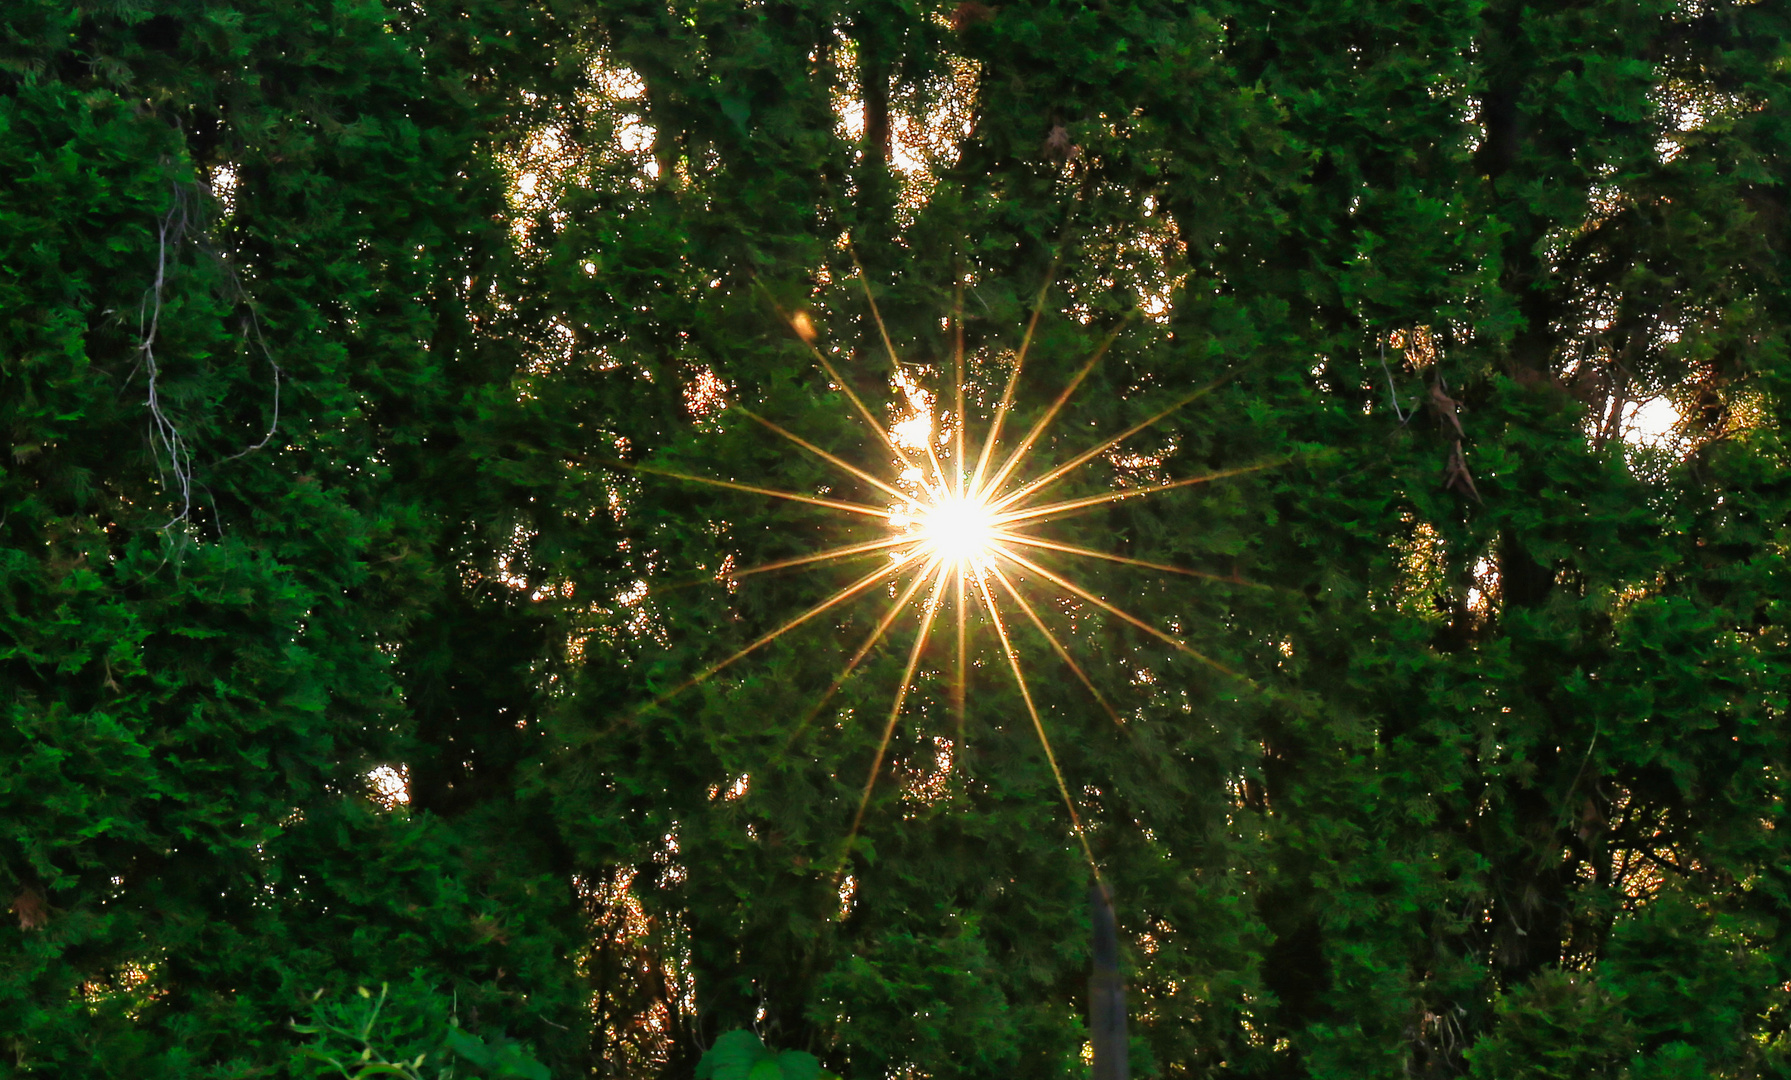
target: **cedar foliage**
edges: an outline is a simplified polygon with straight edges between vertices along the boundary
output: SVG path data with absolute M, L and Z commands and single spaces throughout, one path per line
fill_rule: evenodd
M 1135 1071 L 1154 1076 L 1774 1076 L 1787 1071 L 1786 772 L 1787 177 L 1791 175 L 1791 20 L 1777 3 L 1019 3 L 291 2 L 9 0 L 0 57 L 0 581 L 0 895 L 0 1062 L 14 1076 L 306 1076 L 289 1018 L 385 983 L 392 1045 L 526 1045 L 557 1076 L 687 1076 L 721 1033 L 747 1026 L 845 1076 L 1073 1076 L 1081 1070 L 1086 872 L 1022 708 L 984 634 L 962 731 L 939 685 L 922 683 L 853 849 L 844 838 L 906 650 L 901 632 L 812 721 L 807 715 L 880 610 L 870 602 L 808 627 L 676 698 L 660 695 L 852 579 L 853 568 L 716 583 L 716 575 L 856 536 L 828 513 L 629 471 L 637 463 L 805 491 L 851 484 L 722 405 L 742 404 L 846 458 L 880 467 L 880 455 L 773 309 L 804 310 L 867 399 L 893 392 L 851 256 L 861 263 L 911 375 L 939 388 L 961 302 L 973 401 L 987 415 L 1040 283 L 1052 282 L 1016 413 L 1027 424 L 1108 332 L 1115 345 L 1041 446 L 1058 461 L 1215 379 L 1217 390 L 1082 472 L 1068 494 L 1268 463 L 1278 466 L 1068 520 L 1061 538 L 1232 580 L 1185 580 L 1103 565 L 1082 578 L 1241 676 L 1229 676 L 1076 605 L 1045 607 L 1125 722 L 1120 731 L 1026 627 L 1015 633 L 1127 934 Z M 1680 418 L 1667 439 L 1633 438 L 1633 412 L 1650 401 Z M 369 774 L 406 775 L 408 803 L 380 797 Z

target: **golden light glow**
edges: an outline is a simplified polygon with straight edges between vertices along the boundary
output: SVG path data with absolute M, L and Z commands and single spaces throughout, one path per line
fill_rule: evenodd
M 962 738 L 973 623 L 988 628 L 1018 689 L 1085 856 L 1098 878 L 1099 872 L 1025 674 L 1001 597 L 1025 618 L 1116 724 L 1118 716 L 1024 592 L 1040 586 L 1111 615 L 1227 675 L 1240 677 L 1180 639 L 1121 608 L 1026 554 L 1087 558 L 1149 570 L 1249 584 L 1236 578 L 1120 556 L 1035 535 L 1032 527 L 1104 505 L 1195 485 L 1271 466 L 1276 462 L 1052 502 L 1040 497 L 1065 477 L 1202 396 L 1211 386 L 1190 393 L 1149 418 L 1025 482 L 1038 442 L 1119 334 L 1108 336 L 1039 419 L 1009 447 L 1003 435 L 1045 297 L 1041 289 L 1001 397 L 972 461 L 966 446 L 965 381 L 961 318 L 954 317 L 957 344 L 949 415 L 899 360 L 867 284 L 864 292 L 890 361 L 891 385 L 912 413 L 885 427 L 816 344 L 811 320 L 803 313 L 779 312 L 890 457 L 886 480 L 737 405 L 728 406 L 892 500 L 885 507 L 638 466 L 638 471 L 811 505 L 842 513 L 849 520 L 881 519 L 889 530 L 883 535 L 735 572 L 732 577 L 869 557 L 881 559 L 880 566 L 660 698 L 695 685 L 816 617 L 876 590 L 893 598 L 876 625 L 793 734 L 791 743 L 910 611 L 919 621 L 852 824 L 837 877 L 843 870 L 942 608 L 954 607 L 956 669 L 950 696 Z

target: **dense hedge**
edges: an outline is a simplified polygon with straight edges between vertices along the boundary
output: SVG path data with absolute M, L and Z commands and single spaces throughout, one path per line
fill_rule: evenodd
M 961 332 L 973 435 L 996 405 L 1040 287 L 1048 284 L 1015 410 L 1029 424 L 1107 336 L 1114 344 L 1035 451 L 1059 462 L 1209 383 L 1212 391 L 1076 474 L 1067 494 L 1240 471 L 1065 521 L 1054 537 L 1206 576 L 1076 563 L 1077 579 L 1205 655 L 1203 663 L 1093 607 L 1026 584 L 1120 724 L 1024 623 L 1013 634 L 1126 937 L 1135 1073 L 1168 1076 L 1771 1076 L 1790 1070 L 1785 815 L 1791 459 L 1786 453 L 1791 17 L 1775 2 L 1209 3 L 765 3 L 8 0 L 0 20 L 0 900 L 0 1068 L 21 1076 L 206 1077 L 313 1074 L 322 1032 L 372 1021 L 354 987 L 385 985 L 377 1047 L 453 1056 L 464 1075 L 687 1076 L 720 1033 L 746 1027 L 847 1077 L 1076 1076 L 1085 1038 L 1087 868 L 1030 722 L 985 626 L 961 724 L 950 693 L 951 642 L 930 649 L 855 843 L 846 839 L 914 629 L 907 621 L 816 711 L 884 603 L 841 607 L 678 694 L 684 683 L 864 572 L 862 564 L 740 578 L 735 571 L 870 535 L 820 508 L 671 480 L 666 470 L 853 499 L 876 493 L 748 420 L 741 405 L 862 467 L 890 464 L 779 312 L 800 312 L 850 386 L 894 420 L 927 390 L 944 410 Z M 896 387 L 861 286 L 869 283 L 903 366 Z

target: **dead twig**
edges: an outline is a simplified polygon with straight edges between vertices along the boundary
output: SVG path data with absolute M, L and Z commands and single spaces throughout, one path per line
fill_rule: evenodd
M 164 532 L 190 518 L 195 481 L 192 447 L 163 406 L 160 382 L 161 368 L 155 352 L 171 255 L 190 234 L 189 196 L 179 183 L 172 184 L 173 203 L 159 222 L 157 267 L 153 283 L 146 292 L 139 313 L 139 363 L 147 373 L 146 403 L 151 416 L 151 441 L 159 470 L 172 477 L 180 500 L 180 511 L 162 527 Z M 283 372 L 265 338 L 257 310 L 234 271 L 222 258 L 213 253 L 236 301 L 248 309 L 241 326 L 244 341 L 252 340 L 272 372 L 273 395 L 271 423 L 258 441 L 216 462 L 221 465 L 267 447 L 279 427 Z M 162 460 L 165 454 L 168 464 L 163 471 Z

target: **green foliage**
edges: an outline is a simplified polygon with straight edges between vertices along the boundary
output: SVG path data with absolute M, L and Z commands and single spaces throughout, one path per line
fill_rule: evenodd
M 839 1080 L 834 1075 L 821 1069 L 817 1057 L 806 1052 L 793 1050 L 774 1051 L 765 1046 L 757 1035 L 745 1029 L 723 1033 L 697 1062 L 694 1080 Z
M 802 312 L 845 382 L 885 421 L 907 414 L 882 348 L 944 408 L 961 329 L 972 435 L 981 432 L 1027 339 L 1009 430 L 1026 431 L 1109 334 L 1113 344 L 1035 446 L 1042 468 L 1210 389 L 1061 483 L 1064 498 L 1224 472 L 1225 479 L 1107 505 L 1052 526 L 1052 539 L 1192 572 L 1052 561 L 1211 664 L 1031 580 L 1024 585 L 1115 718 L 1020 620 L 1015 647 L 1119 912 L 1138 1076 L 1748 1076 L 1786 1073 L 1791 1020 L 1786 839 L 1791 352 L 1791 29 L 1782 3 L 1696 2 L 849 2 L 12 0 L 0 13 L 0 907 L 0 1062 L 16 1076 L 237 1077 L 291 1071 L 300 1042 L 352 1069 L 520 1069 L 525 1045 L 549 1076 L 678 1077 L 781 1065 L 745 1028 L 849 1076 L 1070 1077 L 1083 1072 L 1087 872 L 1029 719 L 984 626 L 961 723 L 944 682 L 952 646 L 928 650 L 853 843 L 847 840 L 914 628 L 904 621 L 820 707 L 884 604 L 840 606 L 694 686 L 689 681 L 864 573 L 858 563 L 744 577 L 739 571 L 877 534 L 816 507 L 670 479 L 665 470 L 871 502 L 885 496 L 765 430 L 741 406 L 858 467 L 891 463 L 777 312 Z M 393 983 L 383 1013 L 351 988 Z M 1674 423 L 1643 439 L 1639 408 Z
M 440 995 L 429 986 L 413 981 L 408 993 L 389 1000 L 389 986 L 383 984 L 377 997 L 364 987 L 357 988 L 356 996 L 342 1002 L 316 1003 L 310 1024 L 291 1024 L 293 1032 L 316 1037 L 295 1053 L 294 1076 L 343 1077 L 352 1080 L 385 1076 L 414 1080 L 489 1077 L 493 1080 L 548 1080 L 550 1075 L 525 1046 L 498 1034 L 474 1035 L 461 1028 L 457 1014 L 442 1015 Z
M 1497 1004 L 1493 1029 L 1466 1052 L 1472 1064 L 1471 1076 L 1523 1079 L 1618 1077 L 1629 1075 L 1624 1067 L 1633 1051 L 1634 1035 L 1615 999 L 1585 976 L 1555 971 L 1541 974 L 1503 998 Z
M 18 916 L 0 953 L 0 1018 L 10 1068 L 24 1075 L 233 1077 L 286 1059 L 285 1021 L 310 992 L 426 967 L 464 1003 L 523 1031 L 576 999 L 575 976 L 563 969 L 566 883 L 517 843 L 483 854 L 475 829 L 381 812 L 368 799 L 366 771 L 407 757 L 415 736 L 388 650 L 438 592 L 426 552 L 440 529 L 405 455 L 428 427 L 403 420 L 465 392 L 417 339 L 445 318 L 425 249 L 455 236 L 447 256 L 463 274 L 490 261 L 476 250 L 502 193 L 470 153 L 532 77 L 519 67 L 500 98 L 449 94 L 463 78 L 444 56 L 422 63 L 413 43 L 429 38 L 451 51 L 483 25 L 445 16 L 405 23 L 369 3 L 235 9 L 207 3 L 115 7 L 32 2 L 7 6 L 9 70 L 0 93 L 0 426 L 7 434 L 0 527 L 0 760 L 0 894 Z M 531 979 L 529 1003 L 516 999 L 506 975 Z

